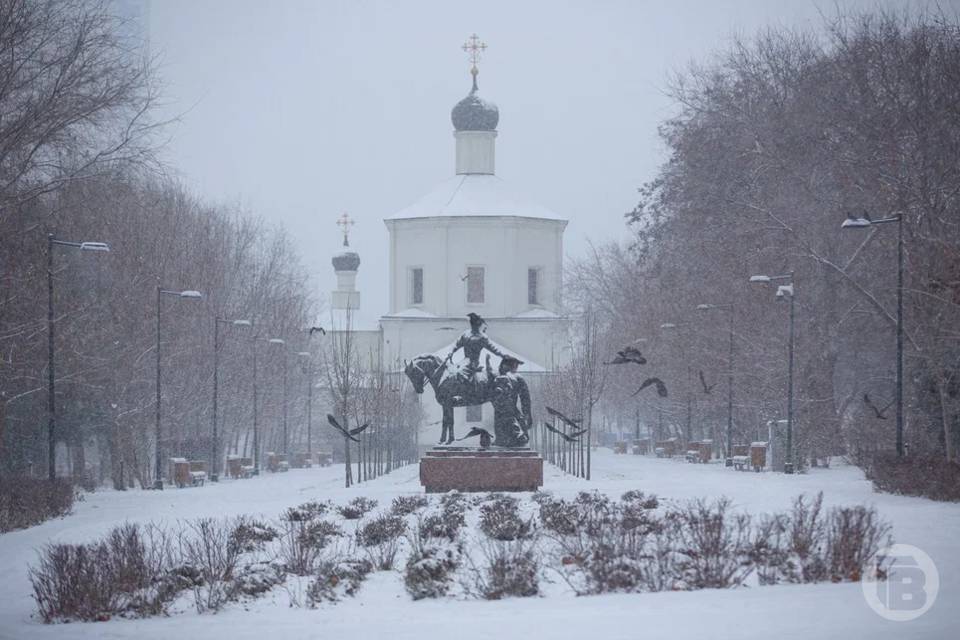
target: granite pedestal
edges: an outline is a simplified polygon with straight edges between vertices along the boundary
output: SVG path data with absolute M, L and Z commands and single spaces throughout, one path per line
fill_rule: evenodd
M 428 493 L 434 493 L 451 491 L 472 492 L 502 491 L 506 492 L 535 491 L 543 485 L 543 460 L 537 452 L 527 448 L 505 448 L 491 447 L 484 449 L 469 447 L 451 447 L 436 447 L 426 452 L 420 463 L 420 481 Z

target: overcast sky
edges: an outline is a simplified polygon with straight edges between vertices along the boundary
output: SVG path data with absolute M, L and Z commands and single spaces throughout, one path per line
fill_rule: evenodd
M 519 191 L 569 219 L 564 245 L 568 257 L 582 254 L 588 244 L 626 236 L 622 215 L 636 204 L 637 190 L 666 158 L 656 128 L 674 109 L 664 92 L 671 74 L 729 44 L 734 35 L 749 35 L 768 25 L 819 27 L 819 5 L 808 0 L 696 0 L 597 2 L 439 1 L 431 2 L 153 0 L 150 7 L 151 50 L 160 57 L 169 112 L 184 114 L 174 127 L 166 158 L 196 193 L 215 202 L 240 202 L 248 211 L 285 227 L 297 242 L 321 295 L 336 285 L 329 258 L 341 248 L 336 218 L 345 211 L 357 221 L 350 242 L 362 259 L 358 281 L 362 294 L 362 319 L 368 324 L 387 310 L 387 234 L 381 219 L 411 203 L 455 171 L 450 110 L 470 89 L 469 63 L 460 46 L 475 31 L 488 46 L 479 74 L 480 95 L 500 106 L 497 173 Z M 818 4 L 832 14 L 832 1 Z

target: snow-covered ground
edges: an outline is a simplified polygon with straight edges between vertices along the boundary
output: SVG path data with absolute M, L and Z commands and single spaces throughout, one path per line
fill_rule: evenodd
M 362 494 L 386 504 L 397 495 L 421 492 L 416 465 L 346 490 L 342 486 L 343 466 L 299 470 L 242 481 L 227 481 L 192 490 L 97 492 L 76 505 L 73 515 L 26 530 L 0 535 L 0 638 L 23 640 L 46 638 L 226 639 L 323 638 L 461 639 L 486 638 L 616 639 L 621 638 L 817 638 L 956 638 L 960 631 L 960 505 L 875 493 L 858 469 L 844 466 L 792 476 L 738 472 L 715 465 L 695 465 L 637 456 L 617 456 L 601 448 L 594 457 L 592 482 L 567 477 L 548 465 L 544 488 L 565 497 L 585 489 L 598 489 L 615 497 L 631 488 L 669 499 L 727 496 L 750 514 L 786 510 L 795 494 L 824 492 L 826 505 L 873 504 L 893 526 L 894 541 L 918 547 L 931 556 L 940 571 L 940 591 L 935 605 L 917 620 L 900 623 L 885 620 L 868 607 L 859 584 L 780 585 L 771 587 L 579 597 L 568 595 L 489 602 L 446 599 L 413 602 L 404 591 L 399 573 L 376 573 L 362 587 L 359 596 L 313 610 L 289 606 L 289 599 L 278 595 L 214 614 L 184 613 L 170 617 L 97 623 L 45 625 L 36 620 L 26 567 L 36 560 L 36 550 L 49 541 L 88 542 L 124 521 L 141 522 L 246 514 L 276 517 L 283 509 L 314 499 L 343 502 Z

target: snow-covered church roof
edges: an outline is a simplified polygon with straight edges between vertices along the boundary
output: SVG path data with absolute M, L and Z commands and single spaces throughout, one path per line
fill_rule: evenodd
M 550 210 L 515 193 L 503 179 L 491 174 L 460 174 L 447 179 L 418 201 L 386 219 L 393 220 L 435 217 L 511 216 L 562 221 L 566 220 Z

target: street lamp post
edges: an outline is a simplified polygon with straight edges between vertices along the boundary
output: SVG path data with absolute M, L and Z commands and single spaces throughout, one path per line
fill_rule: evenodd
M 872 221 L 867 215 L 861 216 L 849 216 L 841 225 L 841 229 L 862 229 L 876 225 L 896 222 L 898 227 L 897 252 L 897 310 L 896 333 L 896 450 L 898 458 L 904 456 L 904 447 L 903 428 L 904 424 L 903 407 L 903 284 L 904 271 L 903 260 L 904 255 L 903 218 L 902 214 L 896 214 L 887 218 Z
M 282 351 L 283 357 L 282 392 L 282 434 L 283 452 L 286 456 L 288 452 L 287 409 L 287 362 L 285 342 L 282 338 L 271 338 L 267 342 L 284 347 Z
M 47 258 L 48 284 L 48 395 L 48 476 L 51 481 L 56 477 L 55 458 L 56 432 L 55 375 L 54 339 L 55 334 L 54 295 L 54 265 L 53 258 L 55 246 L 65 246 L 87 251 L 109 252 L 110 248 L 106 243 L 96 242 L 72 242 L 59 240 L 55 238 L 54 234 L 48 234 Z
M 693 400 L 692 385 L 692 366 L 687 361 L 687 408 L 686 431 L 686 437 L 688 444 L 692 439 L 692 404 Z M 672 330 L 677 329 L 681 326 L 686 326 L 690 323 L 664 323 L 660 325 L 660 330 Z M 686 361 L 686 352 L 685 347 L 681 346 L 682 359 Z M 685 340 L 681 342 L 685 345 Z
M 253 323 L 249 320 L 229 320 L 215 316 L 214 321 L 214 365 L 213 388 L 212 423 L 211 462 L 211 481 L 217 482 L 219 478 L 218 473 L 219 450 L 218 441 L 218 388 L 219 366 L 219 324 L 230 324 L 234 326 L 241 326 L 250 327 Z
M 203 294 L 194 290 L 173 291 L 164 289 L 158 285 L 157 289 L 156 323 L 156 386 L 155 435 L 156 439 L 155 460 L 155 478 L 154 489 L 163 490 L 162 469 L 161 432 L 161 300 L 164 295 L 178 297 L 182 299 L 201 299 Z
M 784 465 L 784 473 L 789 474 L 794 473 L 794 463 L 792 446 L 793 410 L 793 402 L 794 398 L 793 387 L 794 358 L 795 346 L 795 303 L 794 274 L 791 270 L 789 274 L 775 276 L 757 275 L 751 277 L 748 281 L 758 284 L 767 284 L 777 281 L 785 281 L 789 283 L 778 286 L 776 294 L 777 300 L 789 300 L 790 307 L 789 318 L 788 374 L 787 426 L 786 443 L 786 457 Z
M 310 352 L 304 351 L 297 354 L 306 361 L 304 372 L 307 377 L 308 384 L 307 391 L 307 454 L 312 463 L 312 394 L 314 374 L 312 361 Z
M 718 309 L 726 309 L 729 313 L 729 333 L 728 372 L 727 423 L 726 440 L 726 449 L 725 466 L 732 466 L 733 462 L 732 457 L 732 436 L 733 414 L 733 365 L 734 343 L 734 305 L 731 303 L 718 305 L 708 304 L 699 304 L 696 309 L 703 311 Z

